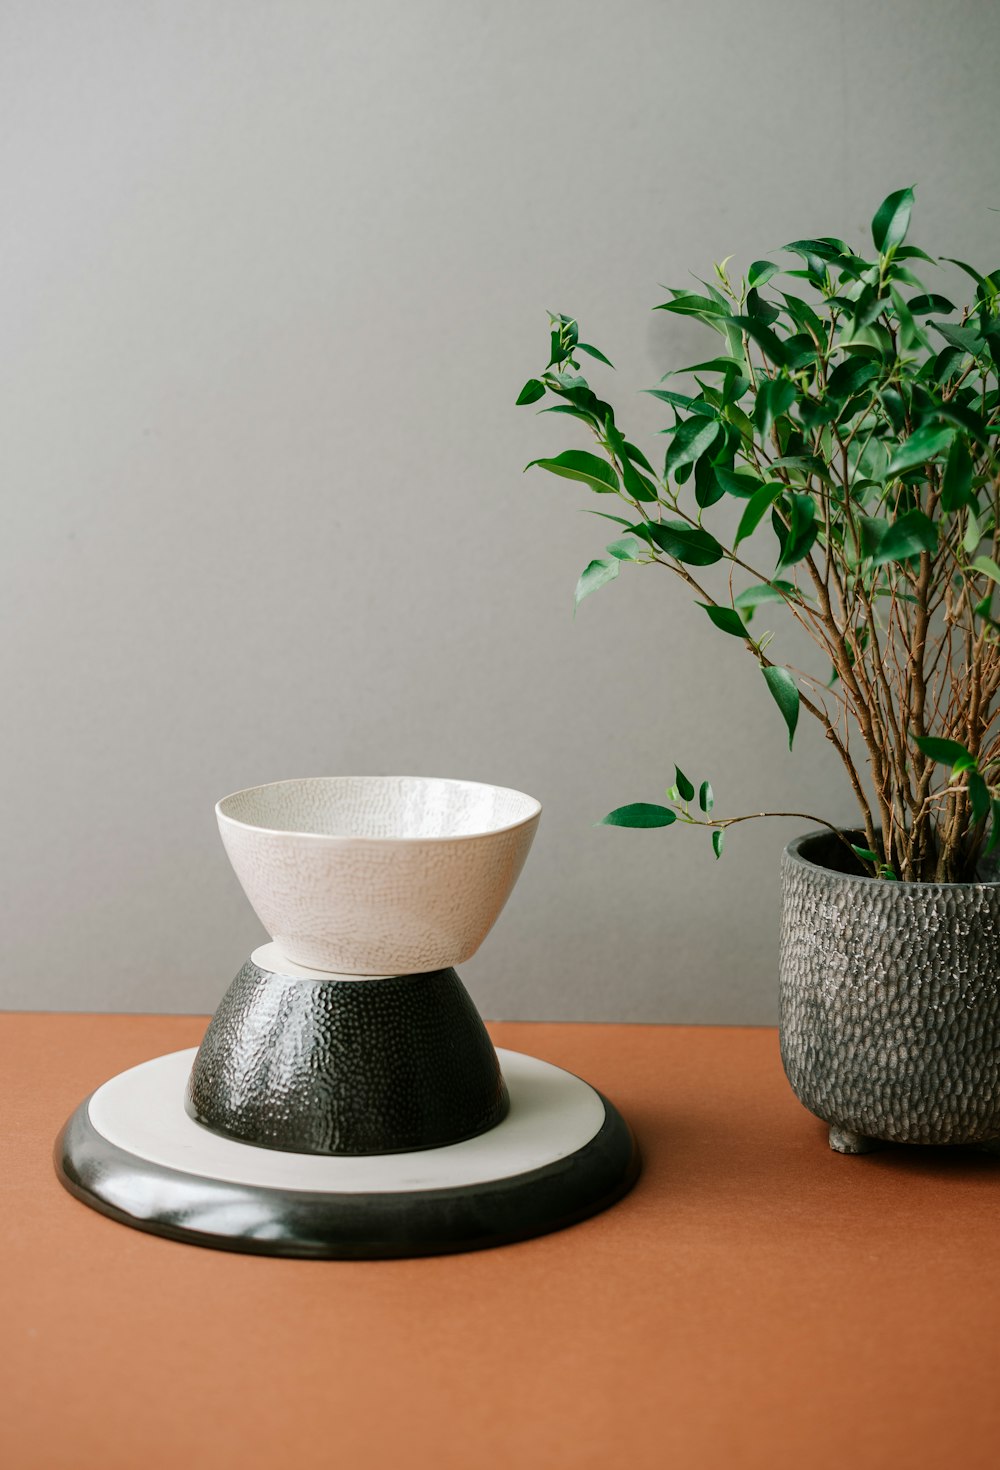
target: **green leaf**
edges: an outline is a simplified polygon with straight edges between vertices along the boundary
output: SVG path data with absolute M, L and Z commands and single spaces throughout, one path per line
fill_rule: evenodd
M 675 766 L 675 785 L 682 800 L 686 802 L 690 801 L 694 798 L 695 790 L 693 784 L 685 774 L 681 771 L 679 767 Z
M 991 802 L 991 826 L 989 838 L 983 850 L 985 855 L 990 855 L 1000 844 L 1000 800 L 994 798 Z
M 968 327 L 945 322 L 932 321 L 928 322 L 950 345 L 971 356 L 978 357 L 986 351 L 986 344 L 980 334 Z
M 800 699 L 799 691 L 791 674 L 785 668 L 775 665 L 762 667 L 763 676 L 788 728 L 789 749 L 792 749 L 793 741 L 799 715 Z
M 848 400 L 873 379 L 879 376 L 881 369 L 881 364 L 864 357 L 852 356 L 839 364 L 830 375 L 826 388 L 827 396 L 840 400 Z
M 613 369 L 614 365 L 606 356 L 595 347 L 586 343 L 578 342 L 575 349 L 576 351 L 583 352 L 594 358 Z
M 710 453 L 705 453 L 696 462 L 694 475 L 695 483 L 695 498 L 699 507 L 703 509 L 709 507 L 722 498 L 725 492 L 717 479 L 714 466 L 711 461 Z
M 912 188 L 904 188 L 891 194 L 882 202 L 872 221 L 872 235 L 875 246 L 881 255 L 902 244 L 908 230 L 914 197 Z
M 857 519 L 860 528 L 861 554 L 862 558 L 874 558 L 878 555 L 889 529 L 889 523 L 880 518 L 872 517 L 862 513 L 857 513 Z
M 905 427 L 906 407 L 902 396 L 896 388 L 890 387 L 885 387 L 880 390 L 879 396 L 894 431 L 898 435 L 902 434 Z
M 743 639 L 749 638 L 749 634 L 738 612 L 728 607 L 698 602 L 698 606 L 703 607 L 714 625 L 722 631 Z
M 735 315 L 727 318 L 733 325 L 737 326 L 756 342 L 771 362 L 781 366 L 789 367 L 793 365 L 793 354 L 790 353 L 785 341 L 781 339 L 768 327 L 751 316 Z
M 967 524 L 963 539 L 963 550 L 970 556 L 975 552 L 984 534 L 984 526 L 974 509 L 970 506 L 967 516 Z
M 938 737 L 924 736 L 913 736 L 914 742 L 919 749 L 935 763 L 950 766 L 954 775 L 960 774 L 964 771 L 976 769 L 976 760 L 960 742 Z
M 671 377 L 683 374 L 708 373 L 741 376 L 745 370 L 745 364 L 739 359 L 732 357 L 718 357 L 682 368 L 672 370 L 664 375 L 661 381 L 665 381 Z
M 899 264 L 899 252 L 886 272 L 886 279 L 902 283 L 908 286 L 923 289 L 923 283 L 914 273 L 904 266 Z M 908 312 L 908 305 L 904 302 Z
M 980 272 L 970 265 L 958 259 L 951 257 L 942 257 L 941 259 L 956 265 L 965 273 L 975 280 L 979 286 L 985 287 L 985 280 Z
M 595 426 L 598 422 L 594 414 L 573 404 L 556 404 L 540 410 L 539 413 L 556 413 L 569 415 L 577 418 L 591 426 Z
M 799 418 L 805 429 L 816 429 L 821 428 L 827 423 L 832 423 L 840 413 L 840 407 L 830 399 L 822 401 L 817 398 L 810 398 L 807 394 L 799 399 Z
M 974 559 L 970 564 L 970 570 L 986 576 L 996 583 L 1000 585 L 1000 565 L 994 560 L 985 556 L 981 556 Z
M 933 553 L 937 547 L 938 534 L 935 524 L 921 511 L 915 509 L 904 513 L 889 525 L 871 559 L 873 567 L 892 562 L 906 560 L 923 552 Z
M 888 478 L 893 478 L 909 470 L 921 467 L 950 448 L 956 430 L 950 428 L 946 429 L 931 425 L 922 425 L 895 452 L 890 459 L 886 472 Z
M 746 304 L 749 314 L 767 326 L 780 319 L 781 309 L 760 295 L 756 289 L 751 288 L 747 293 Z
M 569 349 L 574 348 L 578 338 L 578 325 L 576 319 L 564 314 L 550 316 L 550 321 L 559 328 L 566 344 Z
M 787 356 L 787 366 L 792 371 L 800 371 L 817 360 L 818 353 L 817 345 L 809 333 L 799 332 L 785 339 L 785 344 Z
M 737 472 L 717 466 L 715 473 L 720 484 L 727 493 L 737 498 L 748 499 L 754 495 L 762 483 L 759 477 L 750 473 Z
M 668 808 L 658 805 L 646 803 L 632 803 L 616 809 L 604 817 L 599 825 L 609 825 L 634 828 L 656 828 L 669 826 L 677 820 L 676 813 Z
M 637 561 L 647 552 L 647 548 L 634 536 L 626 536 L 609 544 L 606 549 L 611 556 L 620 561 Z
M 818 339 L 824 335 L 824 326 L 822 320 L 809 304 L 801 298 L 789 293 L 781 292 L 788 314 L 799 330 L 809 332 Z
M 936 266 L 939 264 L 939 261 L 918 247 L 911 245 L 906 245 L 896 249 L 895 259 L 898 261 L 912 259 L 919 259 Z
M 792 493 L 787 496 L 790 507 L 790 524 L 786 535 L 784 526 L 773 516 L 776 532 L 784 536 L 781 546 L 781 553 L 778 564 L 779 569 L 792 566 L 806 557 L 814 544 L 818 534 L 818 526 L 816 520 L 816 504 L 812 496 L 804 493 Z
M 955 512 L 963 506 L 974 503 L 975 499 L 972 490 L 973 464 L 966 441 L 962 436 L 955 436 L 950 448 L 942 482 L 941 503 L 943 510 L 947 513 Z
M 822 278 L 827 264 L 839 262 L 841 255 L 847 253 L 847 248 L 843 241 L 820 237 L 793 241 L 782 248 L 786 251 L 798 254 L 805 262 L 809 272 Z
M 649 461 L 641 450 L 626 440 L 624 443 L 624 447 L 626 454 L 630 460 L 645 470 L 648 474 L 653 475 L 654 471 Z
M 907 304 L 912 315 L 927 315 L 931 313 L 946 313 L 953 312 L 958 309 L 948 299 L 941 295 L 932 293 L 912 297 Z
M 981 775 L 976 771 L 971 771 L 968 777 L 968 788 L 972 818 L 975 825 L 983 822 L 990 813 L 990 794 L 986 783 Z
M 763 483 L 756 489 L 747 503 L 740 520 L 734 543 L 734 549 L 756 529 L 766 512 L 785 488 L 780 482 Z
M 840 297 L 837 304 L 850 315 L 852 322 L 850 336 L 852 340 L 845 344 L 845 348 L 854 348 L 860 333 L 866 328 L 872 326 L 891 304 L 886 297 L 879 294 L 875 286 L 864 288 L 855 303 Z
M 762 439 L 767 439 L 775 419 L 785 414 L 795 401 L 797 396 L 794 384 L 785 378 L 764 379 L 758 388 L 753 416 L 754 422 Z
M 716 860 L 720 859 L 724 850 L 725 832 L 723 828 L 715 828 L 712 832 L 712 844 L 713 850 Z
M 990 623 L 995 627 L 1000 627 L 996 620 L 992 614 L 992 602 L 994 594 L 994 589 L 990 588 L 987 594 L 973 609 L 974 615 L 977 616 Z
M 517 398 L 515 406 L 533 403 L 543 397 L 546 390 L 544 384 L 537 379 L 532 378 L 525 384 Z
M 664 475 L 676 474 L 677 470 L 688 464 L 692 464 L 715 443 L 720 431 L 720 425 L 715 421 L 707 421 L 699 417 L 683 421 L 676 431 L 666 455 Z
M 946 384 L 960 369 L 964 361 L 965 355 L 962 351 L 950 346 L 943 349 L 934 360 L 931 370 L 931 374 L 934 382 L 940 385 Z
M 701 783 L 699 790 L 699 806 L 702 812 L 708 814 L 714 809 L 714 793 L 710 782 L 705 781 Z
M 862 860 L 877 864 L 881 861 L 877 854 L 867 848 L 859 846 L 854 844 L 850 844 L 853 852 Z
M 973 412 L 967 407 L 953 400 L 933 403 L 930 412 L 953 423 L 964 430 L 975 441 L 985 446 L 989 446 L 991 433 L 996 431 L 990 429 L 979 415 Z
M 618 559 L 595 559 L 589 563 L 579 578 L 575 592 L 575 607 L 579 606 L 583 599 L 617 577 L 620 565 Z
M 920 349 L 929 349 L 930 343 L 923 329 L 917 325 L 907 303 L 900 293 L 893 287 L 891 293 L 895 316 L 899 327 L 899 341 L 904 353 L 912 353 Z
M 751 421 L 745 412 L 736 402 L 731 400 L 726 404 L 723 413 L 726 424 L 730 426 L 724 430 L 725 437 L 724 444 L 725 452 L 716 456 L 721 462 L 729 455 L 735 455 L 739 450 L 741 440 L 751 444 L 754 437 L 754 429 Z
M 636 529 L 637 534 L 640 534 L 640 528 L 632 521 L 622 517 L 595 510 L 588 507 L 584 507 L 581 512 L 589 514 L 608 520 L 625 527 L 630 530 Z
M 606 416 L 605 433 L 611 451 L 620 464 L 625 493 L 634 500 L 641 502 L 656 501 L 658 497 L 656 487 L 635 468 L 628 454 L 628 448 L 624 437 L 614 424 L 611 414 Z
M 779 267 L 770 261 L 764 260 L 753 261 L 750 267 L 747 278 L 748 288 L 757 289 L 763 285 L 779 272 Z
M 700 527 L 689 526 L 681 522 L 647 522 L 642 529 L 644 534 L 662 550 L 679 562 L 699 566 L 711 565 L 720 560 L 724 554 L 723 547 L 709 532 Z
M 758 606 L 769 603 L 786 603 L 786 594 L 794 597 L 796 590 L 794 585 L 788 582 L 776 581 L 776 582 L 753 585 L 737 595 L 734 599 L 734 605 L 744 614 L 747 622 L 751 621 L 753 612 Z
M 620 457 L 622 476 L 625 491 L 634 501 L 647 503 L 656 501 L 659 497 L 656 488 L 648 478 L 636 470 L 627 454 L 623 453 Z
M 554 474 L 583 482 L 599 493 L 617 493 L 620 488 L 618 477 L 614 469 L 603 459 L 587 451 L 568 450 L 553 458 L 541 459 L 530 462 L 526 469 L 537 465 Z
M 678 314 L 700 317 L 724 317 L 728 315 L 728 307 L 700 294 L 685 291 L 677 293 L 673 299 L 654 308 Z
M 667 403 L 673 407 L 704 416 L 715 418 L 716 414 L 712 406 L 694 397 L 671 390 L 655 388 L 641 390 L 642 392 L 659 400 Z

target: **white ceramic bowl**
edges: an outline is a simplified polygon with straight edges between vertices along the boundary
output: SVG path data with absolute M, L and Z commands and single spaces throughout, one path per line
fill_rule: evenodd
M 221 836 L 238 879 L 264 927 L 288 959 L 307 968 L 350 975 L 391 975 L 426 972 L 459 964 L 476 952 L 509 897 L 531 846 L 541 811 L 540 802 L 515 790 L 472 782 L 418 777 L 323 777 L 276 782 L 223 797 L 216 809 Z

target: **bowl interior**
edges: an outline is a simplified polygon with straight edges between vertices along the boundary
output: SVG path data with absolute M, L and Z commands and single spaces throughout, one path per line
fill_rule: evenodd
M 288 780 L 250 788 L 225 797 L 216 807 L 221 817 L 261 830 L 322 836 L 406 840 L 448 839 L 483 835 L 516 826 L 538 814 L 541 806 L 535 799 L 512 789 L 473 782 L 423 777 L 325 777 Z

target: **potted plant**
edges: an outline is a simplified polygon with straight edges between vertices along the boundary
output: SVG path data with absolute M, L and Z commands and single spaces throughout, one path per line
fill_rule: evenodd
M 531 462 L 603 496 L 615 537 L 578 579 L 576 603 L 633 566 L 665 566 L 688 589 L 720 636 L 738 640 L 758 665 L 791 747 L 802 712 L 819 723 L 858 805 L 857 831 L 805 813 L 716 814 L 712 787 L 677 770 L 665 804 L 631 802 L 603 818 L 607 824 L 648 829 L 680 824 L 706 828 L 719 858 L 728 828 L 757 816 L 796 815 L 820 828 L 790 844 L 784 855 L 780 1003 L 782 1057 L 790 1082 L 804 1104 L 830 1125 L 830 1145 L 842 1152 L 864 1152 L 878 1140 L 988 1144 L 1000 1139 L 1000 610 L 1000 311 L 1000 274 L 952 262 L 971 282 L 969 303 L 959 308 L 933 288 L 934 258 L 907 241 L 913 195 L 908 187 L 888 196 L 871 222 L 874 250 L 859 254 L 838 237 L 798 239 L 736 280 L 725 262 L 697 289 L 674 289 L 657 309 L 695 319 L 717 335 L 714 350 L 649 390 L 670 416 L 662 469 L 637 447 L 582 370 L 586 358 L 611 367 L 603 352 L 581 340 L 573 317 L 552 316 L 549 362 L 516 399 L 579 420 L 597 443 Z M 812 670 L 790 666 L 776 634 L 792 623 L 810 635 L 818 658 Z

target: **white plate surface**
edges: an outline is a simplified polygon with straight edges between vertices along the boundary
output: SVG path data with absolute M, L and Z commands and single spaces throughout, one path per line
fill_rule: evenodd
M 509 1177 L 548 1165 L 579 1150 L 597 1134 L 605 1120 L 604 1104 L 594 1089 L 577 1077 L 546 1062 L 513 1051 L 498 1051 L 511 1099 L 510 1113 L 500 1125 L 479 1137 L 439 1148 L 393 1155 L 334 1157 L 290 1153 L 256 1147 L 214 1134 L 191 1119 L 184 1109 L 184 1091 L 197 1049 L 192 1048 L 147 1061 L 109 1080 L 94 1093 L 89 1105 L 90 1122 L 107 1141 L 150 1162 L 193 1175 L 266 1188 L 343 1193 L 390 1193 L 461 1187 Z

